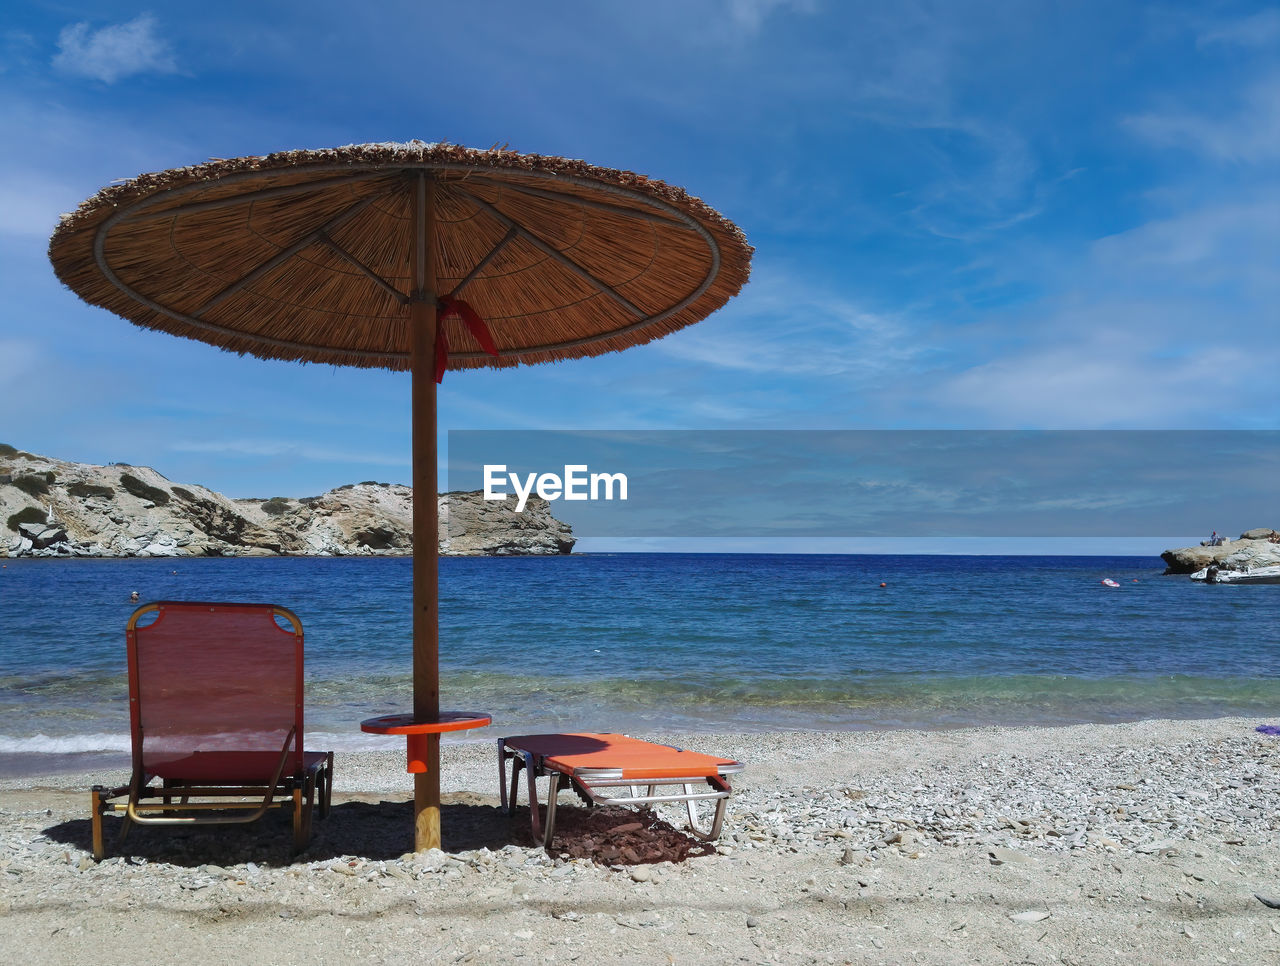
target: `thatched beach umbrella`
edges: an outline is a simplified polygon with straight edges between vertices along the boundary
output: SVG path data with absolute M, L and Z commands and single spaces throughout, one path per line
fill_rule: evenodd
M 436 385 L 445 370 L 538 363 L 599 354 L 649 342 L 700 320 L 723 305 L 748 279 L 751 250 L 735 225 L 683 190 L 629 172 L 599 168 L 579 161 L 414 141 L 247 157 L 148 174 L 104 189 L 62 220 L 51 239 L 50 256 L 59 278 L 83 299 L 143 326 L 263 358 L 406 370 L 412 372 L 414 523 L 413 719 L 426 723 L 440 720 L 438 682 Z M 415 777 L 417 849 L 439 846 L 439 736 L 434 734 L 425 771 Z

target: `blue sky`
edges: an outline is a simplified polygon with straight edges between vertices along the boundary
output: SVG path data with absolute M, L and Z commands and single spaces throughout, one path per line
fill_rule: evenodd
M 359 479 L 408 480 L 408 376 L 246 359 L 133 327 L 60 289 L 44 252 L 57 216 L 114 179 L 216 157 L 412 137 L 584 158 L 679 183 L 739 223 L 757 249 L 750 286 L 712 319 L 651 345 L 612 356 L 512 371 L 449 373 L 440 396 L 440 429 L 1276 428 L 1280 335 L 1280 10 L 1259 4 L 838 3 L 832 0 L 689 0 L 635 4 L 426 3 L 165 5 L 29 3 L 10 10 L 0 31 L 0 283 L 0 440 L 63 459 L 148 463 L 175 480 L 203 483 L 235 496 L 306 495 Z

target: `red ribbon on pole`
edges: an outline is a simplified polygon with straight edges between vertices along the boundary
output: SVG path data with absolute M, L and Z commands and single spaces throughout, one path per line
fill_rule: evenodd
M 438 301 L 438 315 L 435 345 L 436 365 L 436 382 L 441 383 L 448 364 L 448 341 L 444 324 L 445 320 L 451 318 L 459 318 L 464 324 L 485 352 L 496 357 L 499 353 L 487 324 L 467 302 L 447 296 L 441 296 Z

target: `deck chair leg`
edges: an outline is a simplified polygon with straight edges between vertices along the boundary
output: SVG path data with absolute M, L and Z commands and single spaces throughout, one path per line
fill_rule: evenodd
M 130 806 L 136 806 L 140 799 L 143 787 L 146 783 L 145 776 L 135 769 L 132 777 L 129 789 L 129 802 Z M 118 845 L 122 847 L 133 824 L 131 813 L 127 810 L 123 813 L 118 838 Z
M 314 775 L 309 778 L 306 800 L 306 834 L 308 845 L 313 834 L 313 824 L 318 782 L 323 780 L 319 776 Z
M 303 849 L 309 844 L 313 833 L 313 820 L 317 791 L 317 784 L 322 781 L 322 777 L 312 773 L 307 776 L 304 791 L 303 805 L 304 809 L 304 833 Z
M 305 794 L 302 785 L 295 784 L 292 792 L 293 804 L 293 850 L 296 854 L 304 849 L 307 843 L 307 814 L 304 808 Z
M 104 808 L 103 797 L 104 789 L 100 786 L 95 786 L 91 792 L 92 849 L 95 861 L 100 861 L 104 859 L 106 854 L 103 832 L 103 814 Z
M 324 791 L 321 813 L 321 817 L 327 819 L 331 810 L 332 804 L 332 792 L 334 773 L 334 752 L 329 752 L 327 756 L 327 761 L 325 770 Z

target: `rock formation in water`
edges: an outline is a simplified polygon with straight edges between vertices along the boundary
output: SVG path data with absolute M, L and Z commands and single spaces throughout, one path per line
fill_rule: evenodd
M 198 484 L 176 485 L 152 468 L 117 464 L 103 466 L 75 463 L 25 453 L 0 445 L 0 556 L 131 556 L 408 555 L 412 548 L 412 490 L 408 486 L 370 482 L 341 486 L 318 496 L 305 498 L 231 499 Z M 533 496 L 522 513 L 516 513 L 514 495 L 504 502 L 484 501 L 478 492 L 440 494 L 440 553 L 451 555 L 549 555 L 570 553 L 575 541 L 570 526 L 554 519 L 547 502 Z
M 1280 535 L 1272 528 L 1257 528 L 1243 532 L 1237 540 L 1225 540 L 1219 545 L 1209 545 L 1207 541 L 1203 545 L 1163 551 L 1161 557 L 1167 563 L 1165 574 L 1189 574 L 1197 572 L 1211 565 L 1216 565 L 1220 570 L 1239 571 L 1253 570 L 1262 567 L 1280 565 Z

